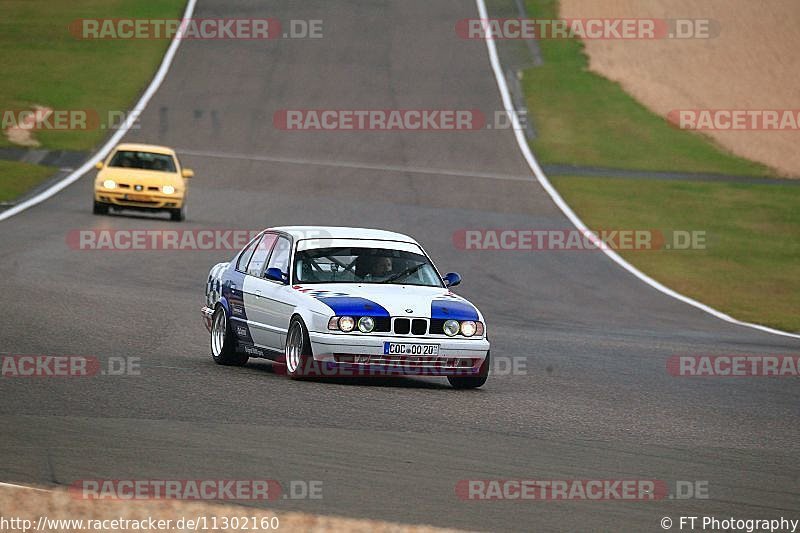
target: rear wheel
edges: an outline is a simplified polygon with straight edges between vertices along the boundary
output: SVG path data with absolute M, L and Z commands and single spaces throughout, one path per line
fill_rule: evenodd
M 316 364 L 313 358 L 310 342 L 306 328 L 302 320 L 298 317 L 293 317 L 287 334 L 285 348 L 285 360 L 286 374 L 293 379 L 298 379 L 315 375 L 319 375 L 316 371 Z
M 104 215 L 108 214 L 109 208 L 108 204 L 105 204 L 94 200 L 93 209 L 93 214 L 98 215 Z
M 212 318 L 211 339 L 211 353 L 212 357 L 217 364 L 231 366 L 241 366 L 247 363 L 249 356 L 237 352 L 235 348 L 235 342 L 228 318 L 223 307 L 218 306 Z
M 459 389 L 470 389 L 482 387 L 486 382 L 488 377 L 490 362 L 490 353 L 487 351 L 487 355 L 479 370 L 478 374 L 471 376 L 448 376 L 448 380 L 452 387 Z

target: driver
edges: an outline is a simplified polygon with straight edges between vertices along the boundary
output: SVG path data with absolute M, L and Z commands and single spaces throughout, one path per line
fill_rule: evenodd
M 392 273 L 392 261 L 391 257 L 380 256 L 372 258 L 369 273 L 374 277 L 386 277 Z

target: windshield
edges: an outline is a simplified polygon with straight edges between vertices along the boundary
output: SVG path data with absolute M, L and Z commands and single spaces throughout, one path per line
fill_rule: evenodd
M 417 285 L 421 286 L 442 287 L 442 283 L 434 267 L 424 255 L 406 251 L 378 248 L 335 247 L 305 250 L 297 252 L 295 263 L 297 283 L 373 283 Z
M 157 171 L 172 172 L 176 172 L 176 166 L 173 157 L 167 154 L 161 154 L 148 152 L 120 150 L 116 152 L 109 164 L 110 167 L 132 168 Z

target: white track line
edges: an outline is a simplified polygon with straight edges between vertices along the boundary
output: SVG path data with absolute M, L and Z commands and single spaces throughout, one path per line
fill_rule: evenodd
M 14 484 L 2 482 L 0 482 L 0 487 L 3 487 L 21 489 L 30 490 L 42 492 L 51 492 L 51 491 L 34 487 Z
M 415 174 L 436 175 L 490 179 L 534 182 L 531 176 L 526 175 L 522 176 L 444 169 L 440 169 L 424 167 L 409 167 L 394 165 L 385 165 L 348 161 L 320 160 L 282 157 L 274 156 L 241 154 L 180 149 L 175 150 L 181 155 L 190 155 L 200 157 L 270 162 L 290 164 L 324 166 L 353 169 L 408 173 Z
M 585 232 L 589 229 L 572 210 L 555 189 L 544 174 L 529 147 L 520 126 L 502 70 L 494 41 L 487 36 L 485 40 L 487 47 L 491 64 L 506 112 L 512 117 L 513 131 L 520 149 L 528 164 L 534 173 L 537 179 L 553 201 L 578 229 Z M 605 254 L 616 263 L 648 285 L 665 294 L 699 309 L 715 317 L 730 323 L 755 329 L 769 333 L 793 338 L 800 339 L 800 334 L 790 333 L 754 323 L 743 322 L 702 303 L 681 294 L 663 285 L 645 274 L 626 261 L 614 251 L 609 249 L 601 249 Z M 476 0 L 480 19 L 489 19 L 484 0 Z
M 23 211 L 48 199 L 77 180 L 94 166 L 129 130 L 135 120 L 126 120 L 108 141 L 88 160 L 82 166 L 40 193 L 9 209 L 0 213 L 0 221 L 7 219 Z M 171 42 L 159 68 L 150 84 L 128 116 L 134 119 L 141 115 L 152 97 L 161 85 L 168 72 L 174 57 L 182 40 L 176 36 Z M 191 18 L 197 0 L 188 0 L 183 19 Z

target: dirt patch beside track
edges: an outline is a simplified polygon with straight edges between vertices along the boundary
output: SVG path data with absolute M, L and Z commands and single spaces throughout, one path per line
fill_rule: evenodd
M 329 532 L 333 531 L 395 533 L 411 532 L 419 533 L 455 531 L 423 526 L 402 525 L 378 521 L 315 515 L 295 512 L 274 511 L 214 503 L 177 501 L 93 501 L 76 499 L 64 490 L 45 491 L 0 486 L 0 517 L 7 521 L 14 519 L 29 520 L 31 525 L 28 532 L 39 526 L 40 517 L 46 517 L 47 522 L 43 522 L 43 530 L 53 533 L 80 531 L 187 531 L 191 530 L 208 531 L 216 524 L 214 531 L 284 531 Z M 0 525 L 0 531 L 23 531 L 22 526 L 18 527 L 10 523 Z M 170 528 L 150 527 L 149 520 L 169 522 Z M 55 524 L 59 521 L 82 520 L 81 528 L 74 523 Z M 199 523 L 200 527 L 188 523 L 189 520 Z M 89 522 L 100 526 L 100 528 L 92 527 Z M 243 527 L 245 518 L 248 523 Z
M 800 4 L 795 0 L 773 0 L 764 4 L 747 0 L 652 0 L 645 2 L 634 0 L 561 0 L 561 18 L 621 18 L 712 19 L 712 25 L 718 27 L 720 35 L 707 39 L 585 40 L 586 48 L 592 70 L 620 83 L 634 97 L 662 116 L 679 109 L 714 109 L 779 110 L 800 108 L 800 95 L 795 76 L 800 69 Z M 721 145 L 736 154 L 769 165 L 785 176 L 800 177 L 800 153 L 797 149 L 800 130 L 782 131 L 712 131 L 706 132 Z

